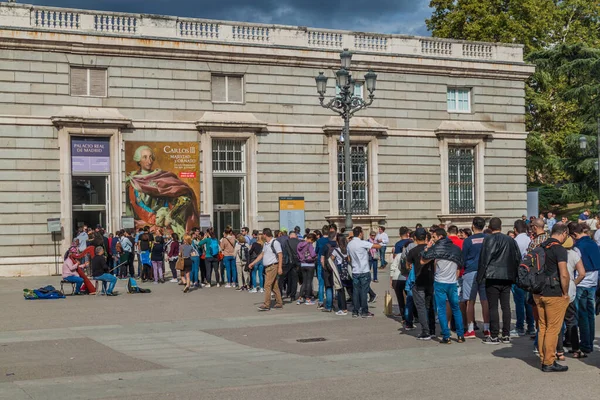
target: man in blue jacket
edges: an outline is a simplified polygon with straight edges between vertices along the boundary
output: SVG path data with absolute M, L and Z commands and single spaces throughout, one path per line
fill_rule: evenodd
M 489 336 L 489 307 L 484 284 L 477 284 L 477 272 L 479 263 L 479 259 L 484 240 L 486 235 L 483 232 L 485 225 L 485 220 L 480 217 L 475 217 L 472 222 L 472 227 L 473 235 L 464 239 L 462 253 L 465 265 L 463 279 L 462 302 L 466 303 L 466 308 L 467 322 L 468 326 L 465 334 L 465 338 L 470 339 L 476 338 L 475 329 L 475 305 L 478 293 L 480 300 L 484 324 L 484 336 Z
M 569 223 L 569 234 L 575 238 L 575 250 L 580 253 L 583 264 L 586 271 L 585 277 L 577 286 L 576 305 L 578 312 L 578 318 L 580 334 L 580 349 L 585 353 L 591 353 L 593 350 L 593 346 L 595 335 L 595 299 L 598 283 L 598 278 L 600 267 L 600 251 L 597 245 L 586 232 L 587 225 L 579 223 Z

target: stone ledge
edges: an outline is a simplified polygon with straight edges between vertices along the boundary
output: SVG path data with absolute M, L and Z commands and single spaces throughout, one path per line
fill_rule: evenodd
M 441 223 L 448 225 L 455 225 L 461 228 L 471 228 L 473 218 L 478 217 L 484 218 L 486 221 L 491 218 L 494 214 L 480 213 L 482 214 L 475 213 L 470 214 L 438 214 L 437 216 Z
M 106 125 L 126 127 L 131 126 L 131 119 L 127 118 L 120 113 L 118 109 L 112 108 L 82 107 L 64 106 L 59 114 L 50 118 L 52 122 L 55 126 L 76 125 L 86 124 L 87 125 Z
M 354 226 L 361 226 L 364 228 L 368 226 L 370 230 L 382 225 L 386 225 L 386 221 L 387 215 L 353 215 L 352 218 Z M 336 223 L 339 227 L 343 227 L 345 222 L 345 215 L 329 215 L 324 218 L 330 223 Z
M 245 131 L 262 132 L 267 130 L 268 124 L 258 119 L 251 113 L 229 112 L 218 112 L 206 111 L 200 119 L 195 122 L 196 128 L 201 131 L 209 131 L 213 130 L 222 131 Z
M 491 138 L 495 131 L 487 126 L 483 123 L 474 121 L 461 121 L 447 120 L 442 122 L 435 131 L 435 133 L 438 138 L 443 137 L 454 137 L 485 138 Z
M 350 134 L 361 134 L 379 136 L 387 136 L 389 128 L 377 122 L 374 118 L 368 117 L 352 117 L 350 120 Z M 332 116 L 322 128 L 325 133 L 329 135 L 337 135 L 340 133 L 344 126 L 342 118 L 338 116 Z

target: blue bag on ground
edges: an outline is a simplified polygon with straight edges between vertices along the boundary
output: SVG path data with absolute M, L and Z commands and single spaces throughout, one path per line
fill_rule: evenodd
M 56 290 L 53 286 L 49 285 L 38 289 L 30 290 L 32 289 L 24 289 L 23 292 L 24 298 L 27 300 L 50 299 L 64 299 L 65 297 L 61 292 Z

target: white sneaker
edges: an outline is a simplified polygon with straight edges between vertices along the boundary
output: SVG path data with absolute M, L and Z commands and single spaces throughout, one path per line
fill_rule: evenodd
M 210 285 L 212 284 L 208 283 L 204 285 L 205 288 L 209 288 L 212 286 Z
M 220 287 L 220 283 L 218 283 L 215 285 L 219 288 Z
M 260 290 L 260 293 L 264 293 L 264 289 L 262 287 Z
M 344 310 L 340 310 L 335 313 L 335 314 L 339 316 L 343 316 L 347 315 L 347 312 L 343 311 Z
M 226 288 L 231 288 L 231 285 L 230 284 L 226 284 L 225 287 Z
M 249 293 L 257 293 L 257 289 L 255 288 L 251 288 L 253 289 L 249 290 Z
M 174 278 L 175 279 L 172 279 L 168 282 L 173 283 L 177 283 L 178 281 L 178 280 Z

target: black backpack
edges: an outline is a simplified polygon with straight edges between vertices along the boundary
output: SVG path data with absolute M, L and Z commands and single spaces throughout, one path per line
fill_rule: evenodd
M 242 262 L 245 263 L 249 260 L 249 249 L 248 247 L 245 243 L 241 245 L 239 251 L 239 257 Z
M 552 242 L 545 246 L 538 246 L 524 256 L 518 268 L 516 282 L 519 288 L 534 294 L 541 294 L 546 287 L 556 287 L 559 281 L 558 274 L 548 275 L 545 267 L 546 255 L 546 250 L 555 245 L 560 245 L 560 243 Z
M 286 243 L 285 253 L 286 257 L 286 258 L 289 262 L 288 265 L 298 266 L 300 265 L 300 261 L 298 257 L 297 251 L 293 250 L 289 240 Z

